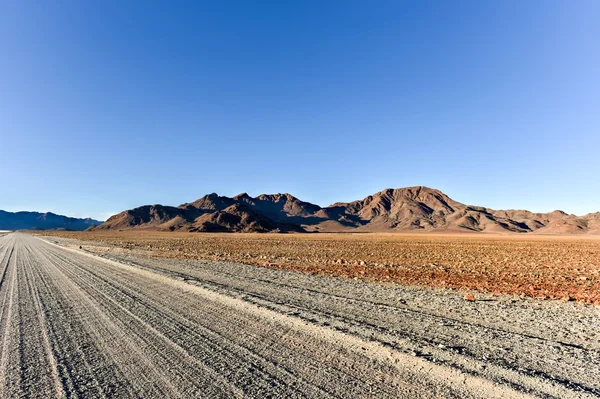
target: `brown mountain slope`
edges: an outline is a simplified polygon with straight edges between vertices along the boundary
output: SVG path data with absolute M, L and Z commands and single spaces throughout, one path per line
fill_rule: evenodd
M 272 232 L 277 231 L 281 232 L 290 231 L 302 231 L 295 226 L 289 226 L 276 223 L 267 217 L 255 212 L 244 204 L 235 203 L 227 208 L 210 213 L 205 213 L 194 220 L 193 227 L 188 230 L 205 232 L 209 231 L 220 232 Z
M 256 211 L 246 203 L 236 201 L 227 197 L 220 197 L 215 194 L 210 194 L 190 204 L 184 204 L 179 207 L 174 207 L 158 205 L 149 205 L 125 211 L 111 217 L 100 226 L 96 226 L 93 230 L 124 229 L 142 228 L 169 231 L 211 232 L 300 232 L 305 231 L 296 224 L 283 221 L 274 221 L 261 213 Z
M 586 219 L 589 233 L 598 234 L 600 234 L 600 212 L 595 212 L 597 213 L 592 213 L 585 216 L 584 219 Z
M 387 189 L 361 200 L 348 203 L 337 203 L 328 208 L 343 209 L 343 215 L 351 221 L 354 216 L 360 219 L 359 223 L 362 230 L 411 229 L 426 229 L 446 227 L 446 217 L 467 206 L 454 201 L 438 190 L 420 186 L 397 189 Z
M 551 220 L 544 226 L 535 231 L 536 234 L 574 234 L 588 232 L 589 230 L 588 221 L 584 218 L 568 218 Z
M 135 228 L 154 227 L 170 221 L 176 218 L 184 218 L 180 209 L 174 207 L 159 205 L 147 205 L 124 211 L 118 214 L 112 216 L 101 225 L 92 227 L 91 229 L 122 229 Z
M 482 207 L 466 205 L 453 200 L 439 190 L 421 186 L 396 189 L 387 189 L 360 200 L 347 203 L 337 203 L 324 208 L 301 200 L 289 194 L 263 194 L 256 197 L 243 193 L 232 198 L 215 194 L 209 194 L 193 202 L 174 207 L 157 205 L 145 206 L 117 214 L 95 229 L 112 229 L 149 228 L 174 231 L 285 232 L 375 231 L 401 231 L 405 230 L 426 231 L 515 232 L 521 233 L 538 232 L 542 234 L 600 232 L 600 213 L 578 217 L 559 211 L 547 213 L 534 213 L 524 210 L 494 210 Z
M 273 220 L 278 222 L 302 224 L 302 219 L 311 216 L 316 212 L 321 209 L 319 206 L 302 201 L 289 194 L 262 194 L 255 198 L 250 197 L 247 193 L 242 193 L 232 198 L 211 194 L 201 198 L 195 202 L 180 205 L 179 208 L 189 210 L 202 210 L 200 211 L 213 210 L 222 211 L 234 204 L 242 204 L 254 212 L 264 215 Z
M 178 206 L 178 208 L 183 209 L 196 209 L 208 211 L 220 211 L 232 205 L 235 201 L 231 198 L 212 193 L 205 196 L 191 203 L 186 203 Z

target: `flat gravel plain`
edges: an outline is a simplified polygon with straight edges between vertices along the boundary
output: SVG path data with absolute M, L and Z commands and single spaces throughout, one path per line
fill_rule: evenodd
M 225 262 L 157 259 L 102 250 L 101 255 L 79 249 L 79 241 L 53 237 L 43 239 L 20 233 L 0 235 L 0 397 L 50 398 L 54 397 L 185 398 L 301 398 L 413 398 L 417 397 L 480 398 L 580 398 L 600 396 L 600 312 L 597 307 L 558 301 L 540 301 L 495 296 L 468 303 L 454 292 L 382 286 Z
M 88 243 L 107 244 L 113 248 L 150 257 L 237 262 L 276 269 L 300 271 L 309 274 L 355 279 L 371 282 L 398 283 L 404 285 L 464 290 L 549 299 L 573 300 L 600 305 L 600 236 L 586 235 L 574 235 L 553 236 L 529 234 L 445 233 L 320 233 L 316 234 L 200 233 L 161 232 L 148 230 L 125 230 L 121 231 L 89 231 L 81 232 L 47 231 L 42 234 L 80 240 Z

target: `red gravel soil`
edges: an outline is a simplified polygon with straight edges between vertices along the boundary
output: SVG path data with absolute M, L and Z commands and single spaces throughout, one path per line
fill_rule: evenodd
M 45 234 L 90 241 L 89 246 L 101 246 L 104 250 L 141 252 L 149 256 L 165 258 L 226 260 L 279 269 L 294 270 L 307 273 L 377 282 L 394 282 L 409 285 L 449 288 L 470 291 L 521 295 L 547 299 L 575 300 L 600 304 L 600 237 L 586 236 L 544 236 L 461 234 L 448 235 L 432 234 L 251 234 L 166 233 L 147 231 L 108 232 L 50 232 Z

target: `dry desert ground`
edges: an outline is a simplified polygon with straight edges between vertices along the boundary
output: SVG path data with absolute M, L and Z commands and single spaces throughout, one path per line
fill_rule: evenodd
M 176 234 L 137 232 L 0 234 L 0 397 L 61 398 L 65 397 L 188 398 L 587 398 L 600 397 L 600 312 L 596 303 L 599 240 L 590 237 L 578 238 L 466 235 L 338 235 Z
M 91 250 L 130 253 L 161 258 L 215 260 L 237 262 L 278 269 L 295 270 L 310 274 L 332 276 L 382 283 L 399 283 L 408 285 L 456 289 L 466 291 L 516 295 L 547 299 L 574 300 L 600 304 L 600 236 L 574 235 L 561 236 L 473 234 L 340 233 L 310 234 L 168 233 L 136 230 L 116 232 L 44 233 L 85 241 L 84 247 Z

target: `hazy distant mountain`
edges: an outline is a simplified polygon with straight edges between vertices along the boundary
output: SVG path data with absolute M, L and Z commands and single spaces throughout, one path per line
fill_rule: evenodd
M 29 212 L 25 211 L 19 212 L 8 212 L 0 210 L 0 230 L 13 230 L 36 229 L 42 230 L 55 229 L 73 230 L 75 231 L 84 230 L 92 226 L 99 225 L 103 222 L 89 218 L 83 219 L 73 218 L 52 213 Z
M 244 193 L 231 198 L 214 194 L 209 194 L 193 202 L 174 207 L 158 205 L 149 205 L 125 211 L 111 217 L 103 224 L 92 229 L 125 229 L 144 228 L 171 231 L 279 232 L 389 231 L 449 231 L 537 233 L 600 233 L 600 213 L 579 217 L 559 211 L 547 213 L 534 213 L 524 210 L 493 210 L 485 207 L 466 205 L 453 200 L 439 190 L 418 186 L 398 189 L 387 189 L 360 200 L 347 203 L 337 203 L 324 208 L 301 200 L 289 194 L 264 194 L 253 198 Z

